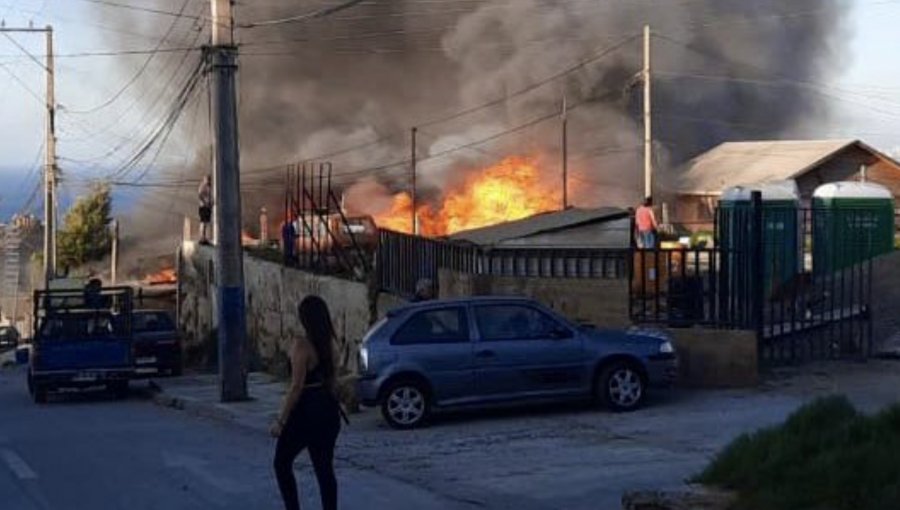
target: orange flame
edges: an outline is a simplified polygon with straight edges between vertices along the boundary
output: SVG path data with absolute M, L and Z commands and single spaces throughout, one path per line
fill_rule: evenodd
M 437 210 L 426 204 L 419 207 L 417 213 L 421 234 L 429 236 L 440 236 L 525 218 L 541 213 L 558 209 L 560 204 L 560 192 L 547 190 L 540 177 L 540 171 L 533 160 L 521 157 L 508 157 L 499 163 L 479 172 L 474 172 L 465 179 L 462 184 L 448 191 L 443 198 Z M 404 232 L 412 232 L 412 199 L 406 192 L 395 195 L 389 209 L 375 216 L 376 224 L 382 228 Z
M 171 268 L 167 268 L 146 276 L 144 281 L 149 285 L 158 285 L 173 284 L 177 282 L 177 276 L 175 270 Z

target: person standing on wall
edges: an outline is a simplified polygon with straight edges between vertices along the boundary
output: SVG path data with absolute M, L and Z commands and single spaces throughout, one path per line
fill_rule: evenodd
M 200 238 L 199 243 L 205 245 L 209 245 L 209 230 L 212 217 L 212 198 L 211 179 L 209 175 L 205 175 L 202 180 L 198 192 L 199 209 L 200 231 Z
M 651 197 L 647 197 L 642 204 L 635 212 L 635 224 L 637 232 L 638 247 L 642 249 L 655 249 L 657 245 L 657 234 L 659 227 L 653 208 L 653 201 Z

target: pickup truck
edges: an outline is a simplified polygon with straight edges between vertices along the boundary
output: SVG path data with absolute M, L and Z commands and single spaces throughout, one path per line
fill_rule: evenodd
M 35 403 L 45 403 L 49 392 L 65 388 L 83 388 L 104 386 L 120 397 L 127 396 L 129 381 L 134 375 L 133 345 L 130 320 L 133 303 L 132 289 L 124 287 L 101 288 L 97 285 L 89 285 L 82 289 L 75 289 L 34 291 L 34 315 L 37 325 L 33 340 L 28 372 L 28 388 Z

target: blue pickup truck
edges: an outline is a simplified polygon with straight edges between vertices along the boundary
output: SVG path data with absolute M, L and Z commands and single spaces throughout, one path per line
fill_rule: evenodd
M 28 386 L 31 396 L 36 403 L 45 403 L 49 392 L 64 388 L 79 389 L 104 386 L 120 397 L 127 395 L 129 382 L 134 376 L 133 346 L 130 320 L 133 304 L 132 289 L 125 287 L 102 288 L 97 285 L 89 285 L 82 289 L 36 291 L 34 295 L 34 314 L 36 326 L 29 363 Z

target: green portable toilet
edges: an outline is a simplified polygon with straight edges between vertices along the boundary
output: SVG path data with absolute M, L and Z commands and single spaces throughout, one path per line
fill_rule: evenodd
M 815 190 L 813 198 L 814 233 L 813 244 L 813 266 L 815 274 L 825 274 L 841 270 L 893 250 L 895 226 L 895 201 L 890 190 L 880 184 L 861 182 L 839 182 L 822 185 Z
M 729 260 L 729 278 L 736 282 L 734 286 L 739 295 L 743 289 L 749 292 L 750 282 L 758 276 L 751 274 L 752 239 L 751 234 L 752 217 L 751 208 L 751 196 L 753 191 L 760 191 L 762 195 L 763 221 L 764 292 L 768 296 L 775 289 L 795 278 L 802 268 L 802 249 L 803 229 L 799 214 L 799 193 L 795 181 L 779 181 L 766 183 L 728 188 L 721 195 L 718 215 L 719 241 Z

